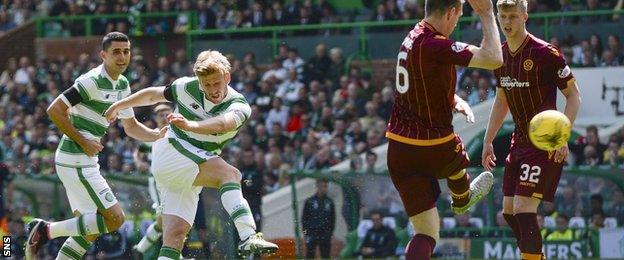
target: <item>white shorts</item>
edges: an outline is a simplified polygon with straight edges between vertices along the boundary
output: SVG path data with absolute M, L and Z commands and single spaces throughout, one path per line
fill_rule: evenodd
M 200 193 L 203 187 L 192 185 L 199 172 L 199 164 L 216 157 L 213 153 L 200 149 L 183 140 L 175 138 L 161 138 L 153 143 L 152 149 L 153 159 L 152 157 L 151 171 L 156 181 L 157 187 L 160 192 L 161 198 L 162 214 L 174 215 L 180 217 L 186 221 L 192 226 L 194 221 L 195 216 Z
M 87 213 L 94 213 L 98 211 L 102 211 L 111 207 L 118 203 L 117 199 L 106 181 L 99 172 L 100 167 L 78 168 L 73 168 L 56 165 L 56 170 L 59 177 L 65 188 L 68 199 L 73 212 L 77 211 L 82 214 Z

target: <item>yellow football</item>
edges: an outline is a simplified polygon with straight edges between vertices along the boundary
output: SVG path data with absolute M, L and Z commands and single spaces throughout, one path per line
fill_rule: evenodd
M 541 150 L 548 151 L 557 150 L 566 144 L 571 134 L 571 128 L 572 126 L 570 120 L 561 112 L 554 110 L 546 110 L 535 115 L 529 123 L 529 137 L 534 146 Z

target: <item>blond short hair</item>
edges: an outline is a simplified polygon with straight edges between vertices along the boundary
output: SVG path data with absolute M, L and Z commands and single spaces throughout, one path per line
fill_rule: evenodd
M 509 8 L 520 7 L 522 11 L 527 12 L 528 8 L 528 1 L 526 0 L 498 0 L 496 6 L 497 4 L 497 9 L 504 9 Z
M 212 50 L 208 50 L 200 53 L 198 56 L 193 68 L 194 73 L 198 76 L 205 76 L 210 75 L 216 72 L 220 72 L 224 74 L 229 72 L 231 68 L 230 62 L 228 60 L 223 54 L 218 51 Z

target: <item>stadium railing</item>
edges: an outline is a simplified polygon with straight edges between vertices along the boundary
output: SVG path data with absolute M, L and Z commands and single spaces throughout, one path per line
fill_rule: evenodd
M 133 14 L 129 13 L 123 14 L 108 14 L 86 15 L 59 16 L 53 17 L 39 17 L 35 18 L 36 29 L 37 37 L 45 37 L 45 32 L 44 27 L 47 22 L 57 22 L 70 24 L 71 23 L 82 23 L 82 27 L 84 30 L 84 35 L 70 35 L 73 36 L 92 36 L 96 25 L 93 23 L 99 20 L 105 20 L 110 19 L 112 20 L 125 18 L 127 22 L 131 23 L 131 35 L 138 36 L 144 35 L 145 30 L 145 19 L 152 19 L 175 18 L 181 14 L 187 13 L 191 18 L 188 24 L 190 25 L 190 30 L 195 29 L 194 27 L 197 23 L 197 12 L 193 11 L 188 12 L 158 12 Z
M 357 50 L 350 58 L 375 58 L 371 51 L 379 52 L 380 47 L 387 46 L 388 40 L 383 37 L 384 33 L 397 29 L 401 29 L 397 36 L 392 36 L 393 40 L 398 37 L 399 43 L 404 35 L 404 30 L 414 25 L 419 20 L 398 20 L 381 22 L 369 21 L 304 25 L 293 25 L 201 30 L 197 28 L 197 11 L 190 11 L 189 30 L 185 32 L 188 58 L 192 59 L 198 49 L 194 44 L 199 40 L 210 37 L 213 44 L 214 40 L 225 39 L 225 43 L 214 45 L 218 47 L 232 47 L 232 40 L 237 37 L 246 39 L 237 42 L 244 46 L 243 51 L 250 51 L 248 47 L 252 46 L 254 51 L 267 53 L 262 56 L 272 57 L 276 55 L 281 42 L 293 39 L 293 34 L 301 34 L 312 33 L 317 38 L 329 40 L 333 37 L 351 35 L 347 38 L 337 38 L 338 41 L 358 42 L 354 46 Z M 74 36 L 92 36 L 94 31 L 94 22 L 103 19 L 126 19 L 131 25 L 130 34 L 134 36 L 143 36 L 145 31 L 145 20 L 156 18 L 174 18 L 184 12 L 158 12 L 154 13 L 86 15 L 54 17 L 41 17 L 35 18 L 37 37 L 45 37 L 44 25 L 49 22 L 74 23 L 83 23 L 84 35 L 71 35 Z M 597 10 L 593 11 L 549 12 L 530 14 L 530 31 L 547 40 L 558 31 L 581 33 L 596 33 L 591 30 L 583 32 L 568 24 L 553 24 L 553 20 L 565 18 L 576 18 L 586 16 L 604 16 L 624 13 L 624 10 Z M 478 17 L 462 17 L 452 36 L 455 39 L 466 41 L 473 41 L 476 36 L 480 36 L 479 30 L 468 26 L 478 21 Z M 313 53 L 314 49 L 306 48 L 301 52 Z M 256 38 L 253 43 L 248 42 L 250 37 Z M 618 23 L 622 23 L 624 18 L 620 18 Z M 319 32 L 332 32 L 325 35 Z M 377 33 L 382 33 L 378 37 L 374 36 Z M 259 39 L 268 40 L 260 43 Z M 262 63 L 268 60 L 261 58 Z M 579 26 L 589 26 L 584 23 Z M 538 26 L 531 27 L 532 23 Z M 566 26 L 572 29 L 565 30 Z M 379 54 L 388 55 L 384 52 Z M 245 45 L 245 41 L 250 45 Z M 393 53 L 396 48 L 392 48 Z

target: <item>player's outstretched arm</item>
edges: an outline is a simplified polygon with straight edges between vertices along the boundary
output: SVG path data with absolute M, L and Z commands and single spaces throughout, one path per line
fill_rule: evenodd
M 577 113 L 580 107 L 581 101 L 580 93 L 578 87 L 574 78 L 572 78 L 567 81 L 567 88 L 560 90 L 566 99 L 566 103 L 564 113 L 568 118 L 572 124 L 574 123 Z M 555 162 L 560 163 L 564 162 L 568 155 L 569 151 L 567 143 L 556 151 L 554 157 L 553 157 Z
M 138 140 L 146 142 L 151 142 L 164 137 L 168 127 L 164 127 L 161 129 L 151 129 L 147 127 L 143 124 L 137 121 L 135 117 L 130 118 L 122 119 L 122 125 L 126 134 L 131 137 Z
M 505 92 L 501 89 L 497 87 L 496 97 L 493 105 L 491 111 L 487 129 L 486 128 L 486 133 L 484 138 L 482 156 L 482 165 L 486 170 L 490 171 L 496 166 L 495 162 L 496 158 L 494 154 L 492 142 L 501 126 L 509 110 Z
M 110 122 L 112 122 L 117 119 L 118 114 L 121 110 L 134 107 L 141 106 L 146 106 L 155 104 L 161 102 L 168 102 L 164 95 L 165 87 L 150 87 L 139 91 L 123 99 L 116 102 L 108 108 L 105 114 L 106 119 Z
M 67 98 L 62 93 L 51 103 L 46 112 L 51 120 L 61 132 L 69 137 L 73 141 L 79 145 L 88 156 L 92 157 L 103 149 L 103 145 L 97 141 L 88 139 L 79 132 L 71 123 L 68 112 L 69 106 L 66 102 Z
M 466 117 L 466 121 L 469 123 L 474 123 L 475 121 L 475 117 L 473 112 L 468 103 L 456 94 L 454 97 L 454 103 L 455 101 L 454 108 L 455 110 L 465 115 Z
M 167 116 L 169 123 L 183 130 L 194 132 L 200 134 L 210 135 L 220 133 L 225 133 L 236 130 L 239 126 L 243 124 L 247 117 L 240 111 L 232 111 L 221 115 L 200 121 L 192 121 L 188 120 L 179 114 L 173 113 Z
M 567 88 L 560 90 L 566 99 L 566 103 L 564 113 L 568 118 L 572 124 L 573 124 L 577 115 L 581 102 L 580 92 L 576 83 L 576 80 L 573 78 L 567 82 Z
M 491 0 L 468 0 L 475 13 L 479 16 L 483 26 L 482 25 L 483 38 L 480 47 L 473 46 L 469 46 L 469 50 L 474 54 L 468 66 L 472 67 L 488 69 L 492 70 L 502 66 L 503 62 L 502 50 L 499 32 L 495 17 L 493 11 L 493 5 Z

